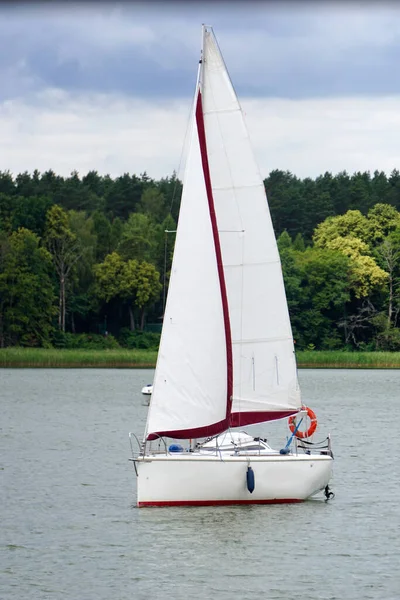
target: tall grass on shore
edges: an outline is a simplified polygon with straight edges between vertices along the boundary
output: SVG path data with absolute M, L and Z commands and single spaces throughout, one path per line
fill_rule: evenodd
M 296 352 L 297 363 L 299 368 L 378 368 L 383 369 L 394 368 L 400 368 L 400 352 L 374 352 L 324 351 L 313 351 L 300 351 Z
M 0 349 L 0 367 L 51 368 L 154 368 L 157 356 L 157 351 L 152 350 L 126 349 L 85 350 L 77 349 L 46 349 L 13 347 Z M 296 351 L 298 368 L 400 368 L 400 352 L 356 352 L 334 351 Z
M 155 364 L 157 356 L 157 351 L 133 349 L 134 350 L 122 349 L 88 350 L 72 349 L 52 349 L 30 348 L 11 347 L 9 348 L 0 349 L 0 367 L 27 367 L 67 368 L 69 367 L 80 368 L 153 368 Z

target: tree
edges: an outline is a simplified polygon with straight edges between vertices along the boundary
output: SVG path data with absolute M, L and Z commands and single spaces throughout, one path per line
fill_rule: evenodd
M 141 329 L 143 332 L 145 320 L 146 308 L 159 298 L 162 287 L 159 273 L 153 265 L 144 261 L 138 264 L 136 286 L 137 286 L 136 293 L 136 304 L 141 312 Z
M 286 247 L 282 249 L 280 253 L 286 293 L 293 332 L 297 347 L 304 348 L 311 344 L 321 348 L 331 349 L 340 346 L 342 342 L 340 332 L 336 323 L 343 314 L 346 303 L 350 301 L 349 280 L 349 259 L 339 252 L 311 247 L 301 251 Z
M 39 245 L 39 237 L 28 229 L 20 228 L 9 237 L 5 245 L 3 239 L 0 261 L 0 346 L 19 344 L 33 346 L 48 345 L 53 328 L 52 320 L 57 312 L 54 302 L 56 298 L 51 277 L 52 271 L 52 263 L 50 254 L 47 250 Z
M 92 215 L 94 230 L 97 242 L 96 245 L 96 260 L 99 262 L 103 260 L 105 256 L 115 250 L 112 243 L 112 226 L 109 220 L 102 212 L 97 210 Z
M 30 230 L 42 237 L 44 232 L 46 221 L 46 215 L 53 202 L 51 198 L 47 196 L 15 196 L 13 203 L 12 228 L 15 230 L 22 227 Z
M 392 231 L 376 249 L 375 253 L 378 262 L 388 275 L 387 280 L 388 289 L 387 304 L 387 329 L 389 330 L 392 325 L 396 325 L 397 316 L 400 308 L 400 225 L 396 230 Z
M 349 192 L 350 208 L 354 210 L 358 210 L 365 214 L 371 205 L 371 198 L 370 194 L 371 180 L 370 175 L 367 171 L 366 173 L 356 172 L 351 179 Z
M 12 228 L 13 208 L 14 199 L 12 196 L 4 194 L 0 192 L 0 230 L 5 230 L 3 231 L 11 232 Z
M 135 211 L 144 190 L 150 183 L 134 175 L 130 175 L 127 173 L 115 179 L 105 194 L 106 203 L 105 207 L 111 218 L 120 217 L 123 221 L 127 220 L 130 214 Z
M 398 209 L 400 208 L 400 172 L 395 168 L 391 173 L 388 182 L 388 188 L 385 197 L 385 202 L 386 202 L 394 206 Z
M 132 213 L 129 217 L 128 221 L 124 224 L 122 231 L 121 240 L 117 251 L 126 259 L 133 259 L 151 261 L 155 260 L 156 248 L 156 241 L 155 237 L 156 231 L 156 227 L 151 218 L 147 215 L 139 213 Z
M 306 246 L 304 240 L 304 239 L 301 233 L 298 233 L 295 238 L 292 245 L 293 249 L 301 252 L 305 250 Z
M 276 235 L 279 235 L 285 228 L 291 236 L 296 235 L 301 229 L 301 223 L 303 214 L 302 207 L 301 185 L 299 180 L 289 171 L 284 172 L 279 170 L 273 170 L 270 174 L 268 178 L 264 180 L 264 184 L 266 191 L 271 212 L 271 217 Z
M 67 213 L 58 205 L 53 205 L 47 214 L 46 219 L 45 242 L 53 260 L 59 281 L 59 310 L 58 325 L 60 330 L 65 332 L 66 318 L 66 293 L 68 280 L 73 267 L 81 257 L 83 253 L 83 249 L 77 238 L 77 235 L 72 232 L 69 226 L 68 217 Z
M 387 204 L 379 203 L 370 209 L 367 216 L 369 227 L 369 238 L 374 245 L 380 242 L 392 231 L 400 226 L 400 213 L 392 206 Z
M 172 219 L 177 222 L 179 213 L 182 190 L 182 183 L 177 176 L 176 172 L 174 171 L 171 177 L 162 178 L 157 182 L 155 182 L 156 187 L 163 196 L 166 209 L 170 212 Z
M 327 247 L 328 243 L 337 238 L 353 237 L 358 238 L 363 242 L 368 243 L 370 230 L 367 217 L 363 216 L 359 210 L 349 210 L 343 215 L 328 218 L 317 226 L 314 232 L 313 239 L 314 243 L 319 247 Z
M 284 230 L 280 235 L 277 240 L 277 244 L 279 252 L 281 252 L 284 250 L 292 247 L 292 241 L 291 237 L 287 231 L 288 230 Z
M 166 210 L 164 197 L 162 193 L 156 188 L 152 187 L 147 187 L 144 191 L 138 204 L 137 208 L 137 212 L 144 214 L 148 216 L 152 219 L 157 222 L 161 222 L 165 218 L 166 214 Z
M 377 314 L 377 312 L 375 308 L 368 298 L 363 301 L 361 307 L 359 307 L 356 313 L 349 315 L 345 313 L 344 318 L 338 322 L 338 327 L 344 329 L 345 341 L 346 347 L 349 343 L 358 348 L 365 344 L 364 337 L 371 329 L 373 325 L 373 322 Z
M 0 194 L 4 194 L 10 196 L 14 195 L 15 193 L 15 185 L 13 177 L 10 171 L 0 171 Z
M 94 278 L 93 271 L 93 266 L 95 262 L 95 255 L 97 239 L 94 230 L 94 223 L 92 217 L 88 217 L 84 211 L 76 211 L 72 210 L 68 212 L 68 222 L 72 233 L 76 236 L 76 240 L 79 251 L 79 260 L 75 262 L 71 270 L 69 292 L 69 300 L 67 304 L 68 308 L 67 312 L 70 316 L 71 328 L 72 332 L 75 333 L 75 314 L 81 317 L 85 317 L 91 306 L 88 290 L 89 291 Z
M 376 263 L 374 259 L 370 256 L 371 252 L 368 242 L 370 240 L 371 224 L 378 223 L 377 216 L 382 217 L 379 222 L 386 223 L 387 216 L 384 210 L 385 218 L 379 213 L 373 213 L 370 219 L 363 216 L 359 210 L 350 210 L 344 215 L 328 218 L 316 228 L 313 238 L 316 247 L 339 251 L 351 260 L 351 271 L 350 284 L 356 298 L 362 298 L 368 296 L 372 291 L 385 285 L 388 276 Z
M 396 247 L 391 240 L 387 238 L 380 246 L 377 250 L 377 252 L 385 266 L 385 269 L 388 275 L 388 305 L 387 324 L 389 329 L 391 325 L 393 316 L 393 308 L 395 297 L 397 301 L 399 299 L 397 287 L 398 289 L 399 282 L 395 277 L 395 273 L 398 268 L 400 261 L 400 250 L 398 246 Z
M 300 185 L 300 191 L 302 199 L 301 205 L 302 209 L 302 215 L 299 223 L 300 227 L 297 234 L 303 234 L 306 238 L 310 240 L 314 230 L 317 225 L 328 217 L 334 215 L 332 200 L 329 192 L 319 192 L 315 181 L 307 177 Z
M 104 300 L 108 303 L 114 299 L 118 299 L 127 305 L 129 314 L 130 324 L 130 328 L 133 332 L 136 327 L 135 317 L 134 312 L 136 307 L 141 311 L 141 327 L 143 330 L 145 311 L 146 307 L 157 299 L 160 293 L 162 287 L 159 281 L 159 275 L 154 266 L 144 261 L 140 262 L 133 259 L 126 261 L 117 253 L 113 252 L 105 258 L 104 262 L 95 266 L 96 285 L 95 292 L 98 297 Z
M 351 262 L 350 286 L 354 293 L 356 298 L 360 298 L 367 297 L 375 288 L 381 288 L 386 284 L 387 278 L 387 273 L 380 268 L 369 254 L 369 246 L 357 238 L 349 237 L 341 237 L 339 236 L 326 244 L 326 248 L 338 251 L 350 258 Z

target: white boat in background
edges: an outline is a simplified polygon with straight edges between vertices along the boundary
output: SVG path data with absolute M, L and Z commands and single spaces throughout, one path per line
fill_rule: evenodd
M 142 394 L 147 396 L 152 394 L 153 389 L 153 385 L 152 384 L 148 384 L 144 386 L 141 391 Z
M 317 424 L 312 412 L 302 406 L 290 323 L 279 256 L 262 178 L 254 160 L 242 112 L 211 27 L 203 26 L 203 41 L 191 121 L 191 131 L 169 289 L 151 398 L 143 442 L 130 433 L 134 465 L 137 477 L 137 506 L 206 505 L 302 501 L 323 490 L 328 499 L 333 460 L 329 436 L 318 445 L 310 441 Z M 264 439 L 249 436 L 243 429 L 247 425 L 289 418 L 292 433 L 284 448 L 274 451 Z M 298 428 L 311 417 L 310 427 L 304 432 Z

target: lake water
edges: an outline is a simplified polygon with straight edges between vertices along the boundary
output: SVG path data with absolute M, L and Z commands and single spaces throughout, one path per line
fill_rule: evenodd
M 132 600 L 151 599 L 286 600 L 294 598 L 313 600 L 398 600 L 400 596 L 399 556 L 400 538 L 398 419 L 400 387 L 400 371 L 300 370 L 299 375 L 304 400 L 318 415 L 320 439 L 331 431 L 335 461 L 332 488 L 337 497 L 325 504 L 323 497 L 297 505 L 140 509 L 135 508 L 135 476 L 130 457 L 128 431 L 142 435 L 147 409 L 140 387 L 152 381 L 153 371 L 86 369 L 1 369 L 0 374 L 0 497 L 1 503 L 0 600 Z M 288 432 L 286 423 L 275 423 L 256 430 L 266 434 L 271 444 L 281 448 Z

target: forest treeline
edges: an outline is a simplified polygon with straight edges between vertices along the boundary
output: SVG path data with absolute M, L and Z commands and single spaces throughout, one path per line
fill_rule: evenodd
M 145 173 L 138 176 L 127 174 L 115 178 L 92 171 L 81 177 L 76 171 L 64 178 L 50 170 L 44 173 L 22 173 L 14 176 L 8 171 L 0 172 L 0 346 L 79 347 L 157 347 L 171 264 L 182 186 L 176 174 L 155 181 Z M 300 179 L 287 171 L 273 170 L 264 181 L 281 258 L 293 330 L 297 348 L 388 350 L 400 350 L 400 330 L 397 326 L 400 306 L 400 173 L 395 169 L 388 177 L 384 172 L 324 174 L 314 179 Z

